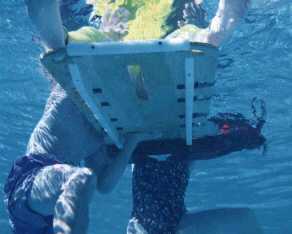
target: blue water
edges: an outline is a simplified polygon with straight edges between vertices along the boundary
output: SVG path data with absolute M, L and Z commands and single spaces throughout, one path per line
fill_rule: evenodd
M 192 175 L 186 198 L 188 207 L 195 209 L 203 209 L 226 206 L 230 207 L 241 206 L 247 206 L 255 209 L 260 224 L 267 234 L 292 234 L 292 155 L 290 147 L 292 147 L 292 80 L 291 76 L 292 66 L 292 0 L 255 0 L 253 7 L 242 25 L 236 32 L 232 40 L 223 48 L 218 71 L 217 88 L 217 94 L 213 102 L 213 113 L 221 111 L 240 112 L 251 118 L 250 101 L 254 95 L 266 100 L 268 112 L 268 119 L 263 132 L 267 138 L 267 151 L 264 156 L 261 149 L 252 151 L 244 151 L 211 161 L 197 162 Z M 40 117 L 46 99 L 48 95 L 48 82 L 42 78 L 41 69 L 38 63 L 38 58 L 40 51 L 33 41 L 32 27 L 25 13 L 23 2 L 19 0 L 0 0 L 0 134 L 0 200 L 3 199 L 3 184 L 12 160 L 23 154 L 29 136 L 34 126 Z M 116 190 L 109 196 L 96 195 L 92 206 L 91 217 L 90 234 L 97 233 L 124 233 L 131 208 L 131 174 L 129 169 Z M 0 201 L 0 234 L 10 234 L 7 218 L 3 205 Z M 208 1 L 208 9 L 213 10 L 217 1 Z

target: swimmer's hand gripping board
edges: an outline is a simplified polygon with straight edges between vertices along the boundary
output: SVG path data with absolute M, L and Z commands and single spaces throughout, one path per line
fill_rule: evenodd
M 209 135 L 212 130 L 206 121 L 213 92 L 217 62 L 218 50 L 211 45 L 186 41 L 180 42 L 172 42 L 168 40 L 147 41 L 113 42 L 77 44 L 69 44 L 67 48 L 44 55 L 41 60 L 43 64 L 60 85 L 64 88 L 87 118 L 98 131 L 105 131 L 109 137 L 110 141 L 120 148 L 123 144 L 123 135 L 132 132 L 148 132 L 154 130 L 162 133 L 162 139 L 185 138 L 186 144 L 190 145 L 193 138 Z

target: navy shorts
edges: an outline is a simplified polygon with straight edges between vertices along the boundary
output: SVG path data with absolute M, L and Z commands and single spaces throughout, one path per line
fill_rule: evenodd
M 53 220 L 53 216 L 43 216 L 31 210 L 28 205 L 28 195 L 30 194 L 34 179 L 38 172 L 44 167 L 61 163 L 60 161 L 56 160 L 55 156 L 46 154 L 47 155 L 32 155 L 24 156 L 18 159 L 14 162 L 11 170 L 5 184 L 4 188 L 5 198 L 5 202 L 7 206 L 9 216 L 9 220 L 12 228 L 13 234 L 53 234 L 53 226 L 52 224 Z

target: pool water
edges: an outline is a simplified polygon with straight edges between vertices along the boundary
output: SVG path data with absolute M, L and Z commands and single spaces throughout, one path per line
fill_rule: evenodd
M 264 128 L 264 134 L 267 139 L 267 147 L 265 155 L 262 149 L 234 153 L 222 158 L 209 161 L 196 162 L 187 192 L 186 201 L 188 208 L 199 210 L 218 207 L 227 207 L 246 206 L 255 210 L 259 222 L 266 234 L 292 234 L 292 153 L 290 149 L 292 145 L 292 80 L 291 76 L 292 66 L 292 0 L 253 0 L 254 4 L 242 25 L 238 29 L 231 41 L 222 48 L 218 69 L 217 82 L 217 94 L 214 99 L 212 112 L 240 112 L 251 118 L 250 103 L 252 97 L 256 96 L 266 101 L 268 113 L 267 122 Z M 0 160 L 0 200 L 3 200 L 3 184 L 9 170 L 12 160 L 24 153 L 28 138 L 34 126 L 40 117 L 49 91 L 48 82 L 43 78 L 38 59 L 40 51 L 38 45 L 34 42 L 39 40 L 32 30 L 32 26 L 26 15 L 23 1 L 17 0 L 1 0 L 0 5 Z M 89 230 L 89 234 L 125 233 L 126 227 L 131 209 L 131 171 L 129 167 L 125 175 L 116 190 L 108 196 L 95 195 L 91 212 L 91 224 Z M 6 234 L 10 233 L 4 205 L 0 201 L 0 234 Z M 210 11 L 214 11 L 216 0 L 208 1 L 207 7 Z

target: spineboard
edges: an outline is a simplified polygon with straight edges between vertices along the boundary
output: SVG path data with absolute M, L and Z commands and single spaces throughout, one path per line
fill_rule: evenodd
M 217 64 L 218 49 L 208 44 L 196 43 L 186 41 L 182 42 L 172 42 L 168 40 L 154 40 L 152 41 L 112 42 L 77 44 L 69 44 L 67 48 L 46 54 L 41 59 L 42 63 L 55 79 L 66 91 L 92 124 L 99 131 L 105 131 L 110 139 L 117 147 L 122 148 L 124 134 L 134 132 L 148 132 L 152 130 L 162 132 L 162 139 L 185 138 L 187 145 L 191 145 L 193 138 L 208 135 L 209 126 L 205 124 L 209 110 L 210 102 L 213 95 L 213 88 L 215 81 L 215 72 Z

